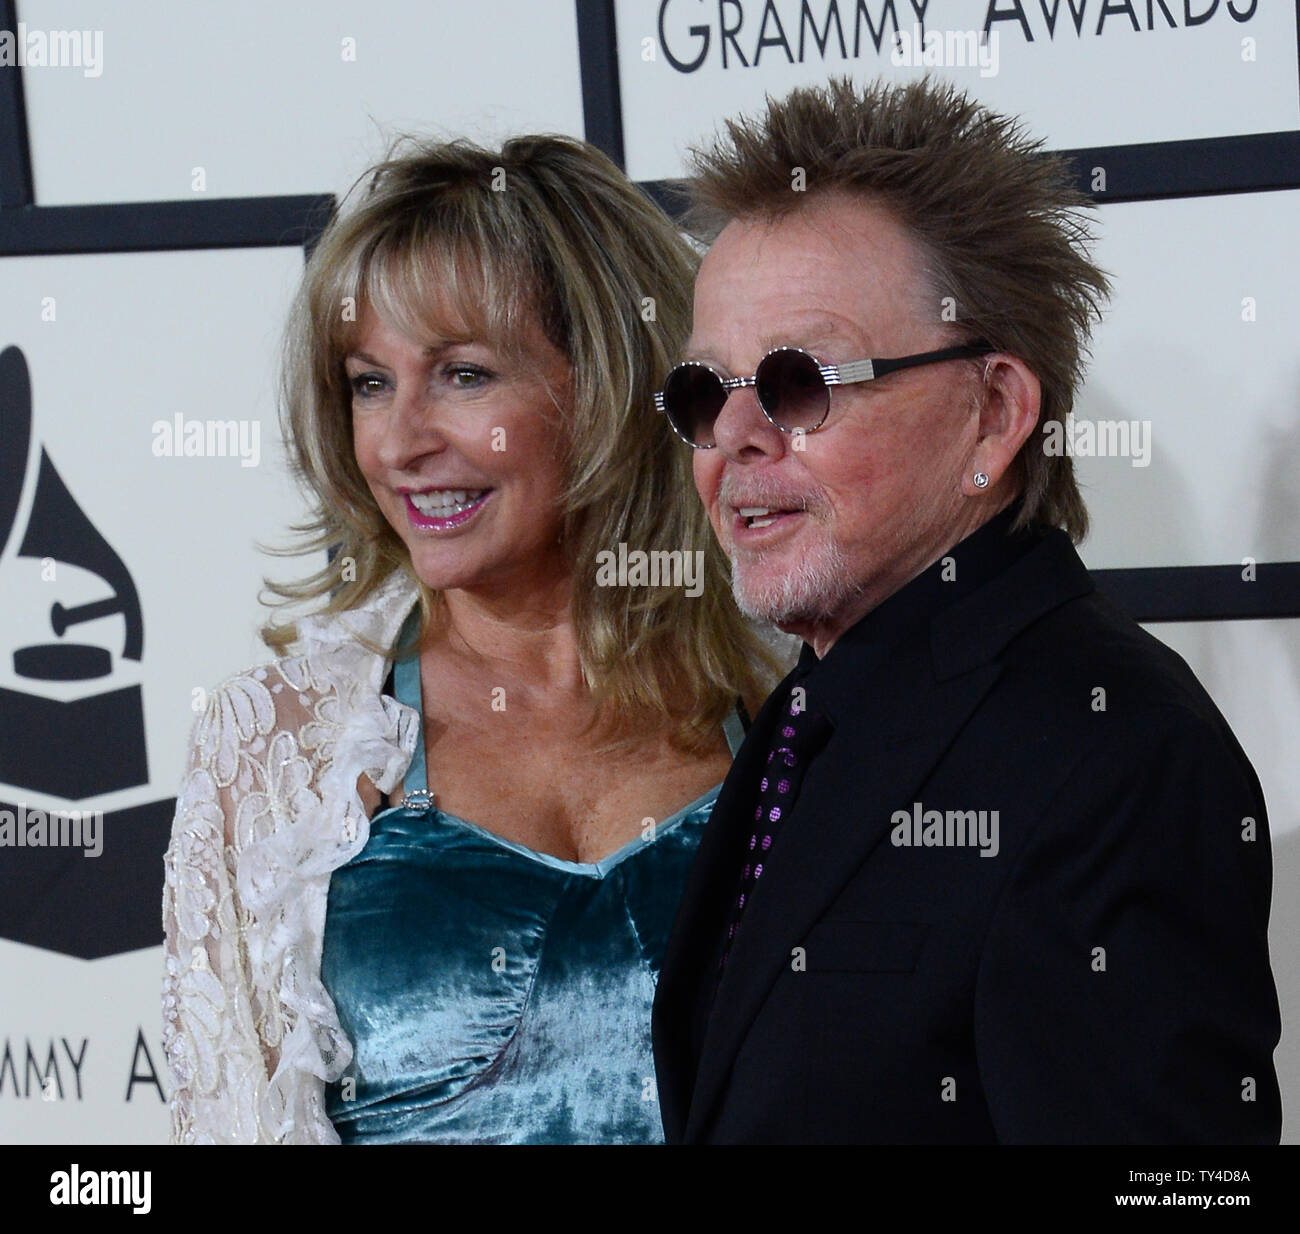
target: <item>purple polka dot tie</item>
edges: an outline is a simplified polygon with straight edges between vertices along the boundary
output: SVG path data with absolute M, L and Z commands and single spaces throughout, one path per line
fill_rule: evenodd
M 747 904 L 770 860 L 771 852 L 782 823 L 790 813 L 806 768 L 829 734 L 830 724 L 817 710 L 808 708 L 804 691 L 792 688 L 781 718 L 777 723 L 771 748 L 760 771 L 755 804 L 749 821 L 751 826 L 743 847 L 739 884 L 732 907 L 718 973 L 720 978 Z

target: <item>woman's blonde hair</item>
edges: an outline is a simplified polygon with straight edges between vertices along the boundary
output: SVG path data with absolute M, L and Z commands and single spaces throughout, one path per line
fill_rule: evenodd
M 287 329 L 282 382 L 282 426 L 294 472 L 315 497 L 313 519 L 292 528 L 307 538 L 280 556 L 328 550 L 327 566 L 297 583 L 265 582 L 280 604 L 325 600 L 317 612 L 337 613 L 358 607 L 396 568 L 413 574 L 406 546 L 381 513 L 355 460 L 351 424 L 351 392 L 344 366 L 366 307 L 413 339 L 449 328 L 432 316 L 452 305 L 471 335 L 514 354 L 530 314 L 572 366 L 572 399 L 561 410 L 568 484 L 561 501 L 563 537 L 573 572 L 572 605 L 584 677 L 605 716 L 629 732 L 650 713 L 671 717 L 675 741 L 686 749 L 704 749 L 738 696 L 762 697 L 779 673 L 778 662 L 737 610 L 728 585 L 729 568 L 693 489 L 690 455 L 653 409 L 652 396 L 688 335 L 695 253 L 670 222 L 596 147 L 566 136 L 518 136 L 494 151 L 463 139 L 442 143 L 403 138 L 354 185 L 309 258 Z M 599 586 L 598 553 L 628 550 L 703 552 L 703 589 L 695 598 L 680 587 Z M 281 652 L 297 639 L 296 625 L 271 619 L 261 630 L 264 643 Z M 439 613 L 440 597 L 421 583 L 421 637 Z M 397 648 L 371 648 L 389 657 Z

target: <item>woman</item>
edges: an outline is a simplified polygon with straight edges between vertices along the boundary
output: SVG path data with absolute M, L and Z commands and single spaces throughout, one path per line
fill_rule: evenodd
M 271 586 L 284 601 L 321 602 L 313 615 L 262 630 L 277 659 L 233 678 L 215 692 L 198 726 L 166 859 L 164 1040 L 173 1075 L 172 1139 L 271 1142 L 648 1142 L 662 1139 L 650 1048 L 650 1010 L 660 958 L 695 847 L 740 736 L 737 700 L 756 706 L 780 669 L 734 607 L 725 566 L 663 418 L 645 411 L 687 329 L 694 255 L 667 220 L 595 149 L 571 138 L 526 136 L 492 152 L 465 142 L 422 146 L 375 167 L 313 251 L 291 321 L 285 378 L 285 436 L 317 510 L 304 551 L 330 550 L 329 564 L 300 584 Z M 621 545 L 703 563 L 703 586 L 598 586 L 598 563 Z

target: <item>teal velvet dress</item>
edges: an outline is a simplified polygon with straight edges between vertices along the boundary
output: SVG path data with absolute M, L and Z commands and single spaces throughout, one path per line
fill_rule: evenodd
M 422 734 L 405 781 L 403 802 L 376 814 L 363 850 L 330 877 L 321 974 L 355 1053 L 341 1081 L 326 1086 L 326 1110 L 343 1143 L 658 1143 L 663 1141 L 651 1046 L 651 1006 L 666 941 L 695 851 L 720 785 L 598 863 L 578 863 L 537 852 L 434 807 L 428 795 Z M 394 666 L 395 697 L 421 714 L 418 657 Z M 733 755 L 743 735 L 735 715 L 725 725 Z

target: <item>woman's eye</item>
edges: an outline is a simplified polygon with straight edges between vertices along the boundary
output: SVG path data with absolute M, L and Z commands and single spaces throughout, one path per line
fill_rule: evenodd
M 354 395 L 361 398 L 367 398 L 379 393 L 385 384 L 384 378 L 375 373 L 363 373 L 351 377 L 349 383 Z
M 466 389 L 474 388 L 484 383 L 490 375 L 485 369 L 473 364 L 458 363 L 449 365 L 445 371 L 448 382 L 455 387 Z

